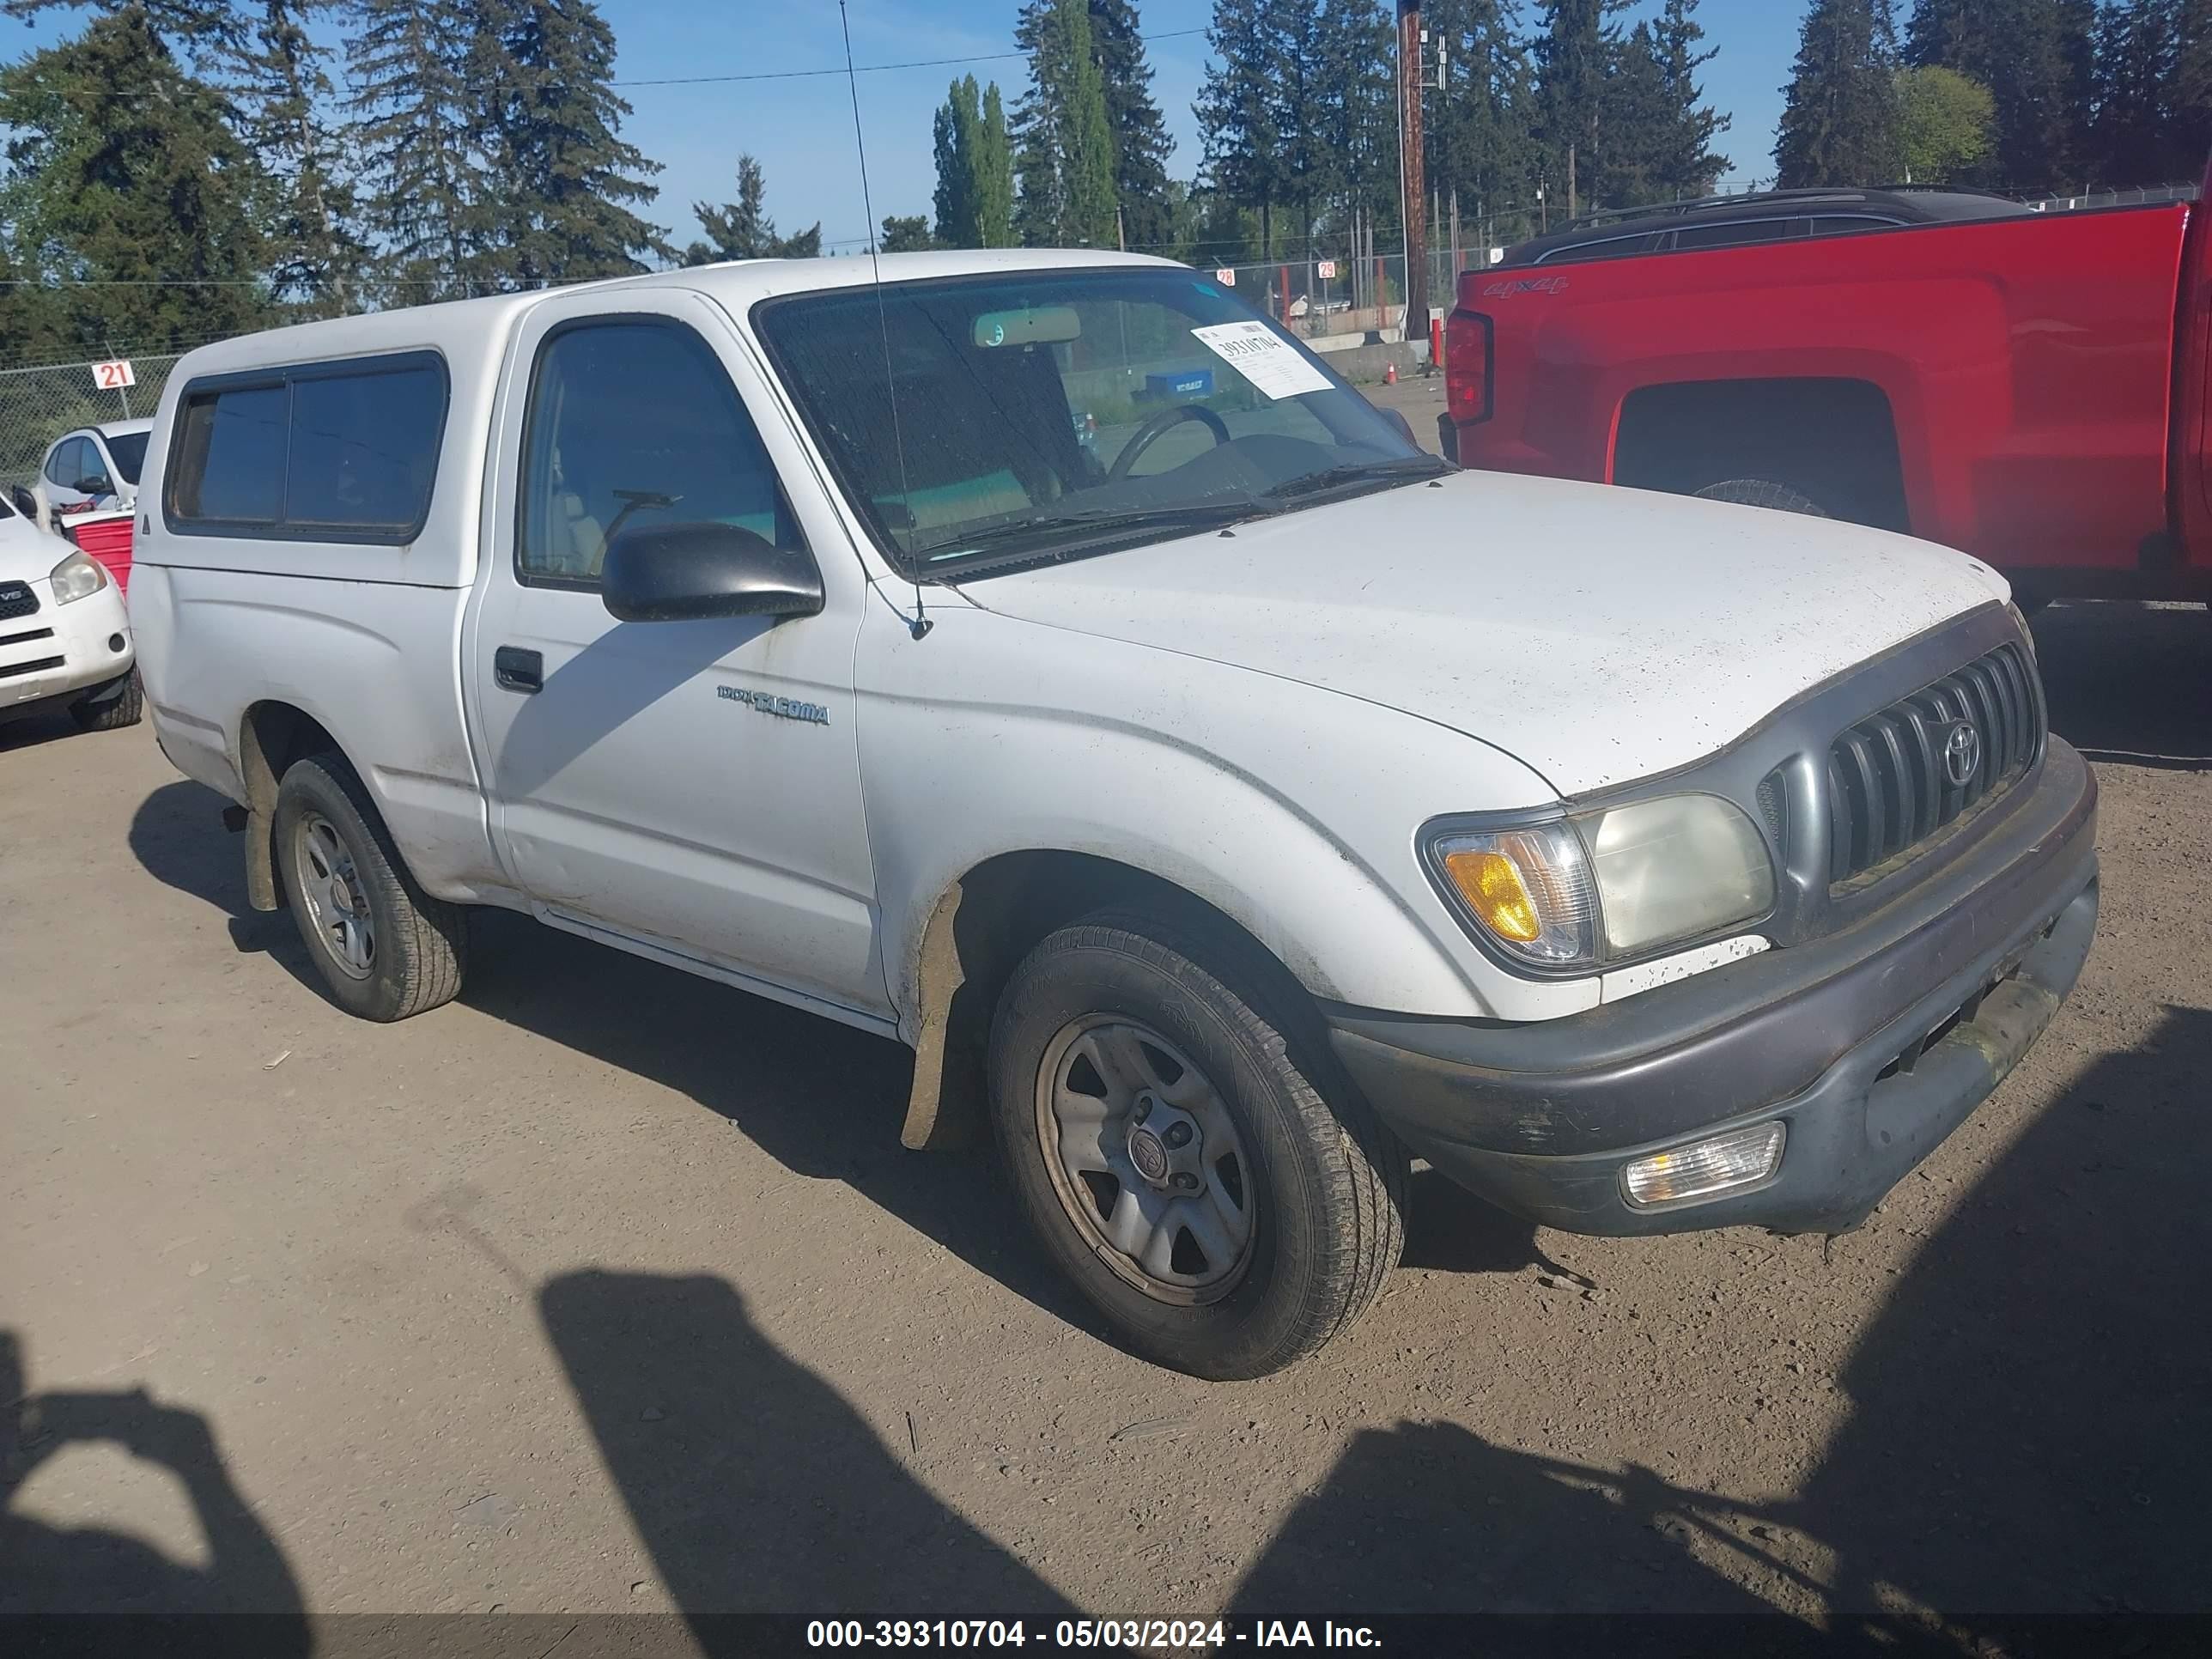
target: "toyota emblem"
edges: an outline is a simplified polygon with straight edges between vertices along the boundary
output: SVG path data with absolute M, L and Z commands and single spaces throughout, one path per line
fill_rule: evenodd
M 1982 744 L 1979 732 L 1971 723 L 1960 722 L 1952 726 L 1943 744 L 1942 757 L 1946 776 L 1954 787 L 1965 788 L 1980 770 Z

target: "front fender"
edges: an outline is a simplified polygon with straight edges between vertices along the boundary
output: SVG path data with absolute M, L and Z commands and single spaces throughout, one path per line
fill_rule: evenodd
M 860 665 L 861 756 L 882 917 L 888 990 L 909 1041 L 920 1036 L 923 951 L 931 916 L 966 872 L 1005 853 L 1045 850 L 1086 854 L 1132 867 L 1182 890 L 1238 922 L 1317 998 L 1417 1014 L 1537 1019 L 1595 1006 L 1596 984 L 1532 983 L 1502 973 L 1477 951 L 1431 890 L 1417 860 L 1416 828 L 1440 812 L 1538 807 L 1555 798 L 1539 776 L 1512 757 L 1436 724 L 1358 699 L 1201 659 L 947 606 L 925 642 L 896 630 L 864 629 Z

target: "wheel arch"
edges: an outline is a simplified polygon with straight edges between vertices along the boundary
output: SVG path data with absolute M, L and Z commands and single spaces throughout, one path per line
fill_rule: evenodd
M 1887 388 L 1872 379 L 1837 374 L 1825 376 L 1737 378 L 1656 382 L 1636 387 L 1624 396 L 1616 416 L 1609 475 L 1615 484 L 1687 495 L 1721 481 L 1759 478 L 1796 489 L 1840 520 L 1909 532 L 1911 516 L 1896 410 Z
M 1275 953 L 1237 917 L 1182 884 L 1121 860 L 1091 853 L 1031 848 L 993 854 L 965 871 L 937 896 L 913 954 L 909 981 L 916 1054 L 914 1079 L 900 1139 L 912 1150 L 935 1150 L 968 1144 L 982 1127 L 986 1052 L 993 1012 L 1014 969 L 1044 937 L 1082 916 L 1108 907 L 1141 908 L 1225 932 L 1243 946 L 1247 965 L 1267 975 L 1279 990 L 1306 1004 L 1312 996 Z
M 276 879 L 273 837 L 276 801 L 283 773 L 300 760 L 324 752 L 345 752 L 326 726 L 306 709 L 283 699 L 264 699 L 248 706 L 241 718 L 237 740 L 239 774 L 246 789 L 247 815 L 245 854 L 248 899 L 257 911 L 276 911 L 286 905 L 283 884 Z

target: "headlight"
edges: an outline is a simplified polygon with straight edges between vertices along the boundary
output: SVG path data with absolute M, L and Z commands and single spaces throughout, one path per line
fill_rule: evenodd
M 103 567 L 81 550 L 74 550 L 54 567 L 48 575 L 55 604 L 66 605 L 98 592 L 107 585 L 108 578 Z
M 1647 953 L 1671 941 L 1690 939 L 1765 914 L 1774 904 L 1774 874 L 1765 842 L 1745 813 L 1717 796 L 1687 794 L 1650 799 L 1516 829 L 1442 832 L 1428 846 L 1431 866 L 1483 936 L 1512 958 L 1541 968 L 1592 966 Z

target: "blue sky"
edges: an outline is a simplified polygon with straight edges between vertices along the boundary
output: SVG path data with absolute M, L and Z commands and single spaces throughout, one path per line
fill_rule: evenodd
M 759 157 L 766 171 L 769 210 L 786 232 L 820 221 L 826 242 L 859 246 L 868 228 L 854 153 L 851 106 L 842 75 L 723 83 L 623 86 L 635 111 L 624 133 L 665 167 L 653 216 L 681 242 L 698 232 L 689 206 L 696 198 L 720 202 L 732 193 L 736 156 L 745 150 Z M 599 0 L 619 40 L 618 80 L 637 82 L 793 70 L 842 70 L 843 51 L 836 0 Z M 1798 0 L 1703 0 L 1698 16 L 1720 54 L 1705 70 L 1709 100 L 1735 122 L 1718 146 L 1734 162 L 1734 185 L 1771 176 L 1774 132 L 1803 8 Z M 963 72 L 1000 81 L 1011 106 L 1023 83 L 1023 63 L 1011 54 L 995 62 L 861 74 L 859 78 L 876 214 L 929 212 L 933 180 L 929 123 L 951 78 Z M 1018 0 L 849 0 L 854 62 L 862 66 L 1010 52 Z M 1176 34 L 1150 45 L 1155 93 L 1179 146 L 1173 169 L 1187 178 L 1197 166 L 1197 133 L 1190 106 L 1203 78 L 1206 46 L 1201 31 L 1212 14 L 1212 0 L 1138 0 L 1146 35 Z M 79 27 L 82 14 L 52 10 L 31 25 L 0 25 L 0 52 L 10 58 Z

